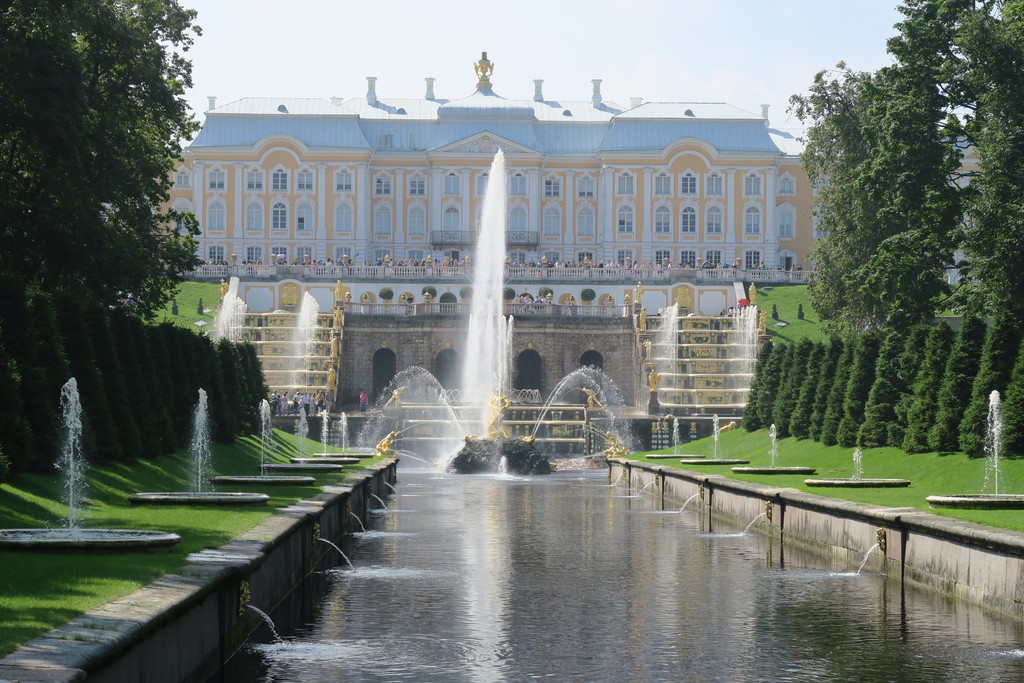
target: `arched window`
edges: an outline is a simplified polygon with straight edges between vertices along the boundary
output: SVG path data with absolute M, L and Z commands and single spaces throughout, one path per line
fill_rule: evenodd
M 390 206 L 382 203 L 375 208 L 373 221 L 374 225 L 374 233 L 377 235 L 390 235 L 392 231 L 392 214 Z
M 391 179 L 387 176 L 378 176 L 375 181 L 375 195 L 382 196 L 391 195 Z
M 313 211 L 311 206 L 307 204 L 302 204 L 298 206 L 296 213 L 296 230 L 300 232 L 309 232 L 313 230 Z
M 686 172 L 681 177 L 681 194 L 686 195 L 697 195 L 697 179 L 693 172 Z
M 706 179 L 705 193 L 709 196 L 719 196 L 723 195 L 723 179 L 721 175 L 714 173 L 708 175 Z
M 672 177 L 665 173 L 661 173 L 654 177 L 654 195 L 664 196 L 671 195 L 672 191 Z
M 258 202 L 251 202 L 246 206 L 245 223 L 246 231 L 257 232 L 262 232 L 264 227 L 263 214 L 263 208 Z
M 272 183 L 271 187 L 273 191 L 288 191 L 288 173 L 284 170 L 275 170 L 272 175 Z
M 520 206 L 516 206 L 511 210 L 509 218 L 509 231 L 525 231 L 527 228 L 527 215 L 525 209 Z
M 793 178 L 787 175 L 781 177 L 779 180 L 778 194 L 783 194 L 790 195 L 795 193 L 794 182 Z
M 595 222 L 594 213 L 592 209 L 588 207 L 582 207 L 577 214 L 577 235 L 591 237 L 595 235 Z
M 721 234 L 723 230 L 723 217 L 722 210 L 716 206 L 712 206 L 707 209 L 705 217 L 706 223 L 706 234 Z
M 459 209 L 453 206 L 449 206 L 444 210 L 443 217 L 443 229 L 447 231 L 458 231 L 461 227 L 461 215 Z
M 420 206 L 414 206 L 409 210 L 408 225 L 408 234 L 411 236 L 421 236 L 425 235 L 426 220 L 424 209 Z
M 744 196 L 761 196 L 761 177 L 758 175 L 753 173 L 744 177 Z
M 666 235 L 671 233 L 671 212 L 666 206 L 660 206 L 655 210 L 654 221 L 655 234 L 664 234 Z
M 623 234 L 633 233 L 634 229 L 634 212 L 631 206 L 621 206 L 618 211 L 618 233 Z
M 759 209 L 755 207 L 750 207 L 745 211 L 744 218 L 744 232 L 748 235 L 755 235 L 761 233 L 761 213 Z
M 687 206 L 683 209 L 681 213 L 680 228 L 682 234 L 696 234 L 697 218 L 696 210 L 692 207 Z
M 281 202 L 276 202 L 272 208 L 272 230 L 287 230 L 288 218 L 288 210 L 286 205 Z
M 549 207 L 544 211 L 543 218 L 543 228 L 545 236 L 559 236 L 561 233 L 561 221 L 559 211 L 553 207 Z
M 224 231 L 226 223 L 226 211 L 224 205 L 218 201 L 209 206 L 207 218 L 207 228 L 211 231 Z
M 344 204 L 339 204 L 335 210 L 335 232 L 351 233 L 353 229 L 353 211 L 350 205 Z
M 795 224 L 793 211 L 788 210 L 777 212 L 777 230 L 779 239 L 793 239 L 795 236 Z

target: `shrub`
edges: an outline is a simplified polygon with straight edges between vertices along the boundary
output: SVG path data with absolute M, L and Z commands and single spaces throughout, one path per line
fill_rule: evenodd
M 818 440 L 826 446 L 836 445 L 837 441 L 838 426 L 843 415 L 843 407 L 848 381 L 852 371 L 854 352 L 856 345 L 855 340 L 850 340 L 843 345 L 842 355 L 838 358 L 825 409 L 821 419 Z
M 771 313 L 771 317 L 775 320 L 779 320 L 779 313 L 777 307 L 777 305 L 773 303 L 772 306 Z
M 468 299 L 472 298 L 473 294 L 473 290 L 472 286 L 467 285 L 462 287 L 459 292 L 460 298 L 464 299 Z
M 596 293 L 593 289 L 589 288 L 584 288 L 581 292 L 580 297 L 582 301 L 587 302 L 593 301 L 596 297 Z
M 538 291 L 539 297 L 545 298 L 549 295 L 553 295 L 553 291 L 550 287 L 542 286 Z
M 510 287 L 506 287 L 503 291 L 503 296 L 504 300 L 509 301 L 514 299 L 516 295 L 515 290 Z
M 378 294 L 381 300 L 390 302 L 394 297 L 394 293 L 392 289 L 388 287 L 384 287 L 379 290 Z
M 428 294 L 432 297 L 436 298 L 437 294 L 436 288 L 431 285 L 427 285 L 422 288 L 421 293 L 423 296 Z
M 813 406 L 810 413 L 808 429 L 808 437 L 814 440 L 821 441 L 821 429 L 824 419 L 828 401 L 840 358 L 844 351 L 845 345 L 841 338 L 832 338 L 826 345 L 821 362 L 820 371 L 814 388 Z
M 744 409 L 743 426 L 747 431 L 754 431 L 764 427 L 760 419 L 760 407 L 762 399 L 763 388 L 766 384 L 766 378 L 769 373 L 769 365 L 772 361 L 774 350 L 774 343 L 769 339 L 760 349 L 751 385 L 748 394 L 748 400 Z
M 798 303 L 797 318 L 803 321 L 804 317 L 804 312 L 803 308 L 802 303 Z

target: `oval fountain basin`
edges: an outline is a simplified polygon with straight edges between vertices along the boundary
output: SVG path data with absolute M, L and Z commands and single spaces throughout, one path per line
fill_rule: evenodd
M 717 459 L 695 458 L 688 457 L 680 460 L 680 464 L 703 465 L 741 465 L 749 463 L 749 460 L 741 459 Z
M 263 470 L 268 472 L 281 471 L 300 471 L 323 472 L 339 472 L 343 471 L 345 466 L 341 464 L 315 462 L 310 463 L 275 463 L 263 465 Z
M 736 467 L 732 468 L 733 473 L 750 474 L 772 475 L 795 474 L 803 474 L 810 475 L 816 473 L 816 469 L 812 467 L 793 466 L 787 467 L 758 467 Z
M 682 458 L 691 459 L 703 459 L 707 456 L 695 454 L 650 454 L 644 457 L 651 460 L 658 459 Z
M 367 452 L 352 452 L 330 453 L 313 453 L 310 457 L 317 459 L 325 457 L 342 457 L 360 459 L 367 459 L 376 457 L 376 453 L 371 450 Z
M 176 533 L 152 530 L 110 529 L 80 529 L 0 529 L 0 550 L 28 550 L 33 551 L 95 553 L 136 551 L 145 552 L 154 552 L 167 550 L 177 544 L 182 538 Z
M 361 460 L 356 457 L 327 455 L 322 456 L 316 456 L 309 458 L 304 458 L 300 457 L 290 458 L 291 464 L 315 464 L 319 463 L 324 464 L 358 464 Z
M 259 475 L 247 476 L 242 475 L 236 476 L 229 475 L 210 477 L 210 483 L 217 485 L 252 485 L 256 486 L 265 485 L 278 485 L 282 486 L 291 485 L 311 485 L 315 484 L 315 478 L 311 476 L 266 475 L 260 476 Z
M 824 478 L 820 479 L 806 479 L 803 484 L 813 487 L 867 488 L 888 488 L 905 487 L 910 485 L 910 480 L 904 479 L 890 479 L 868 478 L 855 479 L 849 478 Z
M 143 492 L 129 495 L 129 503 L 136 505 L 214 505 L 229 506 L 258 505 L 269 501 L 269 495 L 260 493 L 230 492 Z
M 1024 509 L 1024 495 L 1002 494 L 955 494 L 953 495 L 938 495 L 928 496 L 926 500 L 931 508 L 991 509 Z

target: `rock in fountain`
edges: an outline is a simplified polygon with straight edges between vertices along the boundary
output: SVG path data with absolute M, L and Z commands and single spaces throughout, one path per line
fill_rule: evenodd
M 81 404 L 76 380 L 72 378 L 62 387 L 61 398 L 63 441 L 58 465 L 64 476 L 64 501 L 69 508 L 65 527 L 61 529 L 0 529 L 0 549 L 39 550 L 70 552 L 122 552 L 167 549 L 182 540 L 179 535 L 168 532 L 149 530 L 88 529 L 81 527 L 82 513 L 80 508 L 85 489 L 84 470 L 85 459 L 82 450 Z
M 994 493 L 938 495 L 927 496 L 926 500 L 932 508 L 995 509 L 1024 509 L 1024 495 L 1000 493 L 999 488 L 1002 423 L 1000 393 L 994 390 L 990 393 L 987 429 L 985 475 L 984 492 L 991 483 Z
M 513 439 L 475 439 L 467 436 L 465 444 L 448 467 L 449 471 L 462 474 L 503 471 L 511 474 L 528 475 L 549 474 L 553 471 L 547 456 L 537 451 L 532 439 L 528 437 Z
M 200 504 L 225 505 L 256 505 L 265 503 L 270 499 L 268 495 L 260 493 L 229 492 L 213 492 L 204 490 L 208 479 L 208 472 L 212 456 L 210 443 L 208 401 L 207 392 L 200 387 L 193 419 L 193 430 L 190 448 L 193 467 L 192 478 L 193 490 L 188 492 L 146 492 L 131 494 L 128 498 L 131 504 L 179 505 Z
M 862 451 L 858 448 L 854 450 L 853 457 L 854 470 L 852 478 L 822 478 L 806 479 L 803 484 L 813 487 L 871 488 L 886 488 L 905 487 L 910 485 L 910 480 L 904 479 L 887 479 L 863 478 Z

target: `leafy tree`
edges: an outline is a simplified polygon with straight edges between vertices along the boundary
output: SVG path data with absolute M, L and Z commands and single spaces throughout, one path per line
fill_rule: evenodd
M 857 436 L 857 445 L 869 448 L 902 445 L 904 431 L 897 421 L 896 406 L 900 398 L 899 377 L 899 362 L 904 343 L 904 335 L 898 331 L 890 331 L 883 341 L 877 360 L 874 373 L 875 378 L 865 403 L 863 421 Z
M 0 271 L 40 283 L 49 291 L 65 289 L 113 305 L 128 303 L 141 314 L 152 314 L 169 299 L 182 274 L 198 263 L 195 252 L 196 219 L 157 208 L 167 204 L 170 173 L 196 126 L 182 94 L 191 84 L 191 65 L 182 55 L 199 29 L 192 24 L 196 12 L 181 8 L 175 0 L 141 0 L 127 4 L 113 0 L 70 0 L 66 2 L 5 2 L 0 29 L 0 188 Z M 171 219 L 181 221 L 185 236 L 171 228 Z
M 1004 395 L 1008 384 L 1022 336 L 1018 321 L 1005 312 L 1001 312 L 995 318 L 992 325 L 987 329 L 978 372 L 974 379 L 971 394 L 971 400 L 960 424 L 960 449 L 971 456 L 983 456 L 986 437 L 990 394 L 994 389 Z
M 935 421 L 929 433 L 929 444 L 932 451 L 955 451 L 959 448 L 960 434 L 959 427 L 965 411 L 970 403 L 973 382 L 978 371 L 981 352 L 985 337 L 986 327 L 984 321 L 974 315 L 963 319 L 960 328 L 948 357 L 938 397 L 937 411 Z
M 902 448 L 910 454 L 929 451 L 928 434 L 934 422 L 938 404 L 938 394 L 941 386 L 947 358 L 953 339 L 953 332 L 945 322 L 941 322 L 930 331 L 926 341 L 924 353 L 914 384 L 913 391 L 914 398 L 907 415 L 907 425 Z
M 843 401 L 843 413 L 838 426 L 836 438 L 839 445 L 849 447 L 856 445 L 858 432 L 864 421 L 864 410 L 867 399 L 875 379 L 875 372 L 881 341 L 881 335 L 876 329 L 861 334 L 857 337 L 852 366 Z
M 819 383 L 827 347 L 821 343 L 813 344 L 805 367 L 796 402 L 789 421 L 788 430 L 791 436 L 802 439 L 808 438 L 810 434 L 811 418 L 814 406 L 814 401 Z

